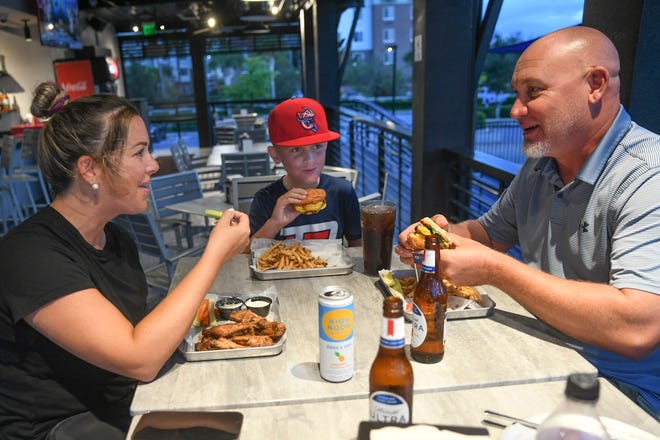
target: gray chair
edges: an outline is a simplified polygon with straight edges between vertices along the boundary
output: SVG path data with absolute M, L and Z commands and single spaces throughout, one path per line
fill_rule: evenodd
M 247 177 L 235 175 L 230 177 L 229 184 L 229 188 L 227 192 L 227 201 L 232 204 L 234 209 L 245 213 L 249 213 L 254 194 L 260 189 L 283 177 L 280 173 L 261 176 L 247 176 Z
M 28 174 L 22 172 L 20 166 L 20 159 L 15 155 L 16 147 L 16 142 L 14 137 L 6 134 L 2 139 L 0 147 L 1 157 L 0 184 L 8 189 L 10 201 L 13 207 L 14 222 L 21 222 L 28 217 L 37 212 L 38 208 L 34 196 L 32 186 L 38 184 L 39 180 L 36 176 Z
M 153 177 L 150 186 L 151 207 L 157 223 L 163 231 L 166 229 L 172 229 L 175 233 L 177 242 L 177 246 L 181 247 L 181 231 L 183 230 L 186 237 L 188 247 L 192 248 L 194 244 L 194 234 L 193 227 L 188 214 L 183 213 L 170 209 L 169 206 L 176 203 L 202 198 L 204 196 L 198 175 L 196 170 L 187 171 L 169 174 Z
M 327 165 L 323 168 L 322 172 L 326 174 L 345 178 L 350 181 L 353 187 L 356 188 L 358 176 L 358 170 L 351 168 L 340 167 L 336 166 L 331 166 Z
M 178 172 L 196 170 L 199 176 L 200 182 L 203 191 L 212 191 L 216 189 L 216 184 L 221 175 L 221 166 L 206 166 L 207 158 L 199 157 L 194 157 L 189 152 L 187 148 L 183 142 L 180 141 L 170 147 L 171 154 Z
M 19 214 L 18 207 L 15 202 L 10 188 L 9 181 L 4 179 L 4 175 L 0 173 L 0 223 L 2 226 L 2 230 L 0 230 L 0 235 L 6 234 L 10 229 L 22 221 L 22 215 Z
M 230 176 L 236 175 L 240 175 L 244 177 L 257 176 L 263 176 L 272 174 L 270 155 L 266 152 L 239 152 L 237 153 L 223 153 L 221 156 L 222 165 L 221 178 L 218 189 L 222 189 L 227 182 Z
M 161 231 L 152 215 L 148 213 L 141 213 L 132 215 L 121 215 L 114 219 L 114 222 L 120 225 L 130 233 L 141 255 L 141 259 L 147 279 L 148 285 L 168 291 L 178 260 L 184 257 L 200 255 L 203 251 L 205 244 L 175 252 L 167 247 L 164 242 Z M 145 264 L 147 257 L 155 257 L 156 264 Z M 161 272 L 164 267 L 166 276 Z
M 41 133 L 41 129 L 24 129 L 20 148 L 21 152 L 21 158 L 19 168 L 21 173 L 36 176 L 39 181 L 39 186 L 41 193 L 41 197 L 35 197 L 36 201 L 38 207 L 43 207 L 49 205 L 51 201 L 51 195 L 37 161 L 38 150 Z

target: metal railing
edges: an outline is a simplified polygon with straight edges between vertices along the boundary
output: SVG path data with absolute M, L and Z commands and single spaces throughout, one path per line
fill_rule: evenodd
M 358 196 L 362 196 L 383 191 L 387 175 L 386 199 L 396 201 L 399 207 L 396 228 L 399 230 L 411 223 L 412 187 L 411 177 L 412 171 L 412 136 L 411 129 L 380 120 L 342 107 L 339 118 L 341 138 L 328 151 L 328 163 L 359 170 L 356 189 Z
M 521 128 L 515 120 L 508 118 L 486 119 L 484 124 L 475 130 L 474 137 L 475 150 L 480 151 L 513 163 L 522 164 L 525 159 L 520 147 L 523 141 Z
M 388 176 L 386 198 L 397 202 L 399 207 L 397 230 L 401 230 L 415 220 L 411 218 L 412 194 L 412 129 L 358 113 L 342 107 L 340 111 L 340 139 L 328 152 L 328 163 L 357 169 L 359 171 L 357 188 L 358 196 L 382 191 L 386 175 Z M 446 151 L 448 159 L 446 172 L 450 173 L 450 194 L 438 194 L 449 200 L 450 212 L 446 213 L 449 219 L 453 222 L 480 217 L 493 204 L 511 182 L 524 159 L 520 149 L 520 140 L 516 140 L 515 130 L 521 130 L 506 120 L 504 129 L 513 133 L 513 137 L 508 144 L 495 142 L 495 137 L 484 143 L 483 135 L 479 142 L 475 141 L 475 153 L 470 157 L 451 151 Z M 519 251 L 516 247 L 509 253 L 519 259 Z M 495 131 L 491 125 L 490 130 Z

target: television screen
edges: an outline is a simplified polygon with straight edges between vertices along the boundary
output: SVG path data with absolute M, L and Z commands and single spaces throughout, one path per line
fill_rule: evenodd
M 41 44 L 45 46 L 49 46 L 72 49 L 80 49 L 83 47 L 81 39 L 78 17 L 78 0 L 37 0 L 37 9 Z

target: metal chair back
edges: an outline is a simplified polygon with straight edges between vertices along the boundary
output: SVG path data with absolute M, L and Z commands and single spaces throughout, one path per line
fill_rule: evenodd
M 188 161 L 186 160 L 185 155 L 179 144 L 178 143 L 171 146 L 170 149 L 171 154 L 176 167 L 177 171 L 181 172 L 190 170 L 192 168 Z
M 260 189 L 283 177 L 282 175 L 270 174 L 272 175 L 258 176 L 250 176 L 246 177 L 240 176 L 234 176 L 230 178 L 230 186 L 228 190 L 228 201 L 233 204 L 234 209 L 245 213 L 249 213 L 254 194 Z
M 221 159 L 222 163 L 221 168 L 221 182 L 220 187 L 223 187 L 229 176 L 238 174 L 244 177 L 269 175 L 272 174 L 271 170 L 270 155 L 266 152 L 239 152 L 237 153 L 225 153 L 221 155 Z
M 327 165 L 323 168 L 322 172 L 326 174 L 345 178 L 350 181 L 353 187 L 356 188 L 358 176 L 358 170 L 351 168 L 340 167 L 336 166 L 331 166 Z
M 31 184 L 39 182 L 36 176 L 23 173 L 20 168 L 20 162 L 15 155 L 16 143 L 14 136 L 9 135 L 5 135 L 0 143 L 1 156 L 0 161 L 2 171 L 0 177 L 2 184 L 8 188 L 18 222 L 20 222 L 31 215 L 37 212 L 38 208 L 33 194 Z
M 41 129 L 24 129 L 21 144 L 21 152 L 20 171 L 25 174 L 33 175 L 37 177 L 42 195 L 41 199 L 37 201 L 37 205 L 41 207 L 49 205 L 51 201 L 51 195 L 40 168 L 38 165 L 38 151 L 41 132 Z
M 177 246 L 181 247 L 181 231 L 183 231 L 186 237 L 188 248 L 193 247 L 194 241 L 193 226 L 188 215 L 168 208 L 171 204 L 197 199 L 203 197 L 202 189 L 197 172 L 194 170 L 187 171 L 157 176 L 153 178 L 150 186 L 151 192 L 151 207 L 154 215 L 161 230 L 170 229 L 174 230 L 177 242 Z
M 135 242 L 139 252 L 143 255 L 154 257 L 159 261 L 155 264 L 147 265 L 144 269 L 147 279 L 148 284 L 159 288 L 167 290 L 174 274 L 177 261 L 183 257 L 199 255 L 203 250 L 205 245 L 190 248 L 175 254 L 165 244 L 161 232 L 155 220 L 151 214 L 147 213 L 141 213 L 130 215 L 120 215 L 113 221 L 128 231 Z M 157 276 L 148 276 L 162 267 L 166 268 L 167 280 L 165 283 L 159 281 Z M 143 258 L 143 263 L 147 259 Z
M 203 193 L 197 172 L 193 170 L 153 177 L 150 187 L 151 189 L 151 198 L 155 213 L 158 218 L 162 218 L 182 214 L 167 207 L 174 203 L 192 200 L 203 197 Z

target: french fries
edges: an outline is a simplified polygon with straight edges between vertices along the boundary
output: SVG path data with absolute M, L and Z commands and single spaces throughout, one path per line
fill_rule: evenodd
M 262 255 L 257 258 L 257 270 L 264 271 L 273 269 L 278 270 L 293 270 L 315 268 L 326 267 L 328 263 L 320 257 L 315 257 L 311 254 L 310 250 L 302 246 L 300 242 L 295 242 L 289 245 L 285 245 L 280 241 L 271 245 Z

